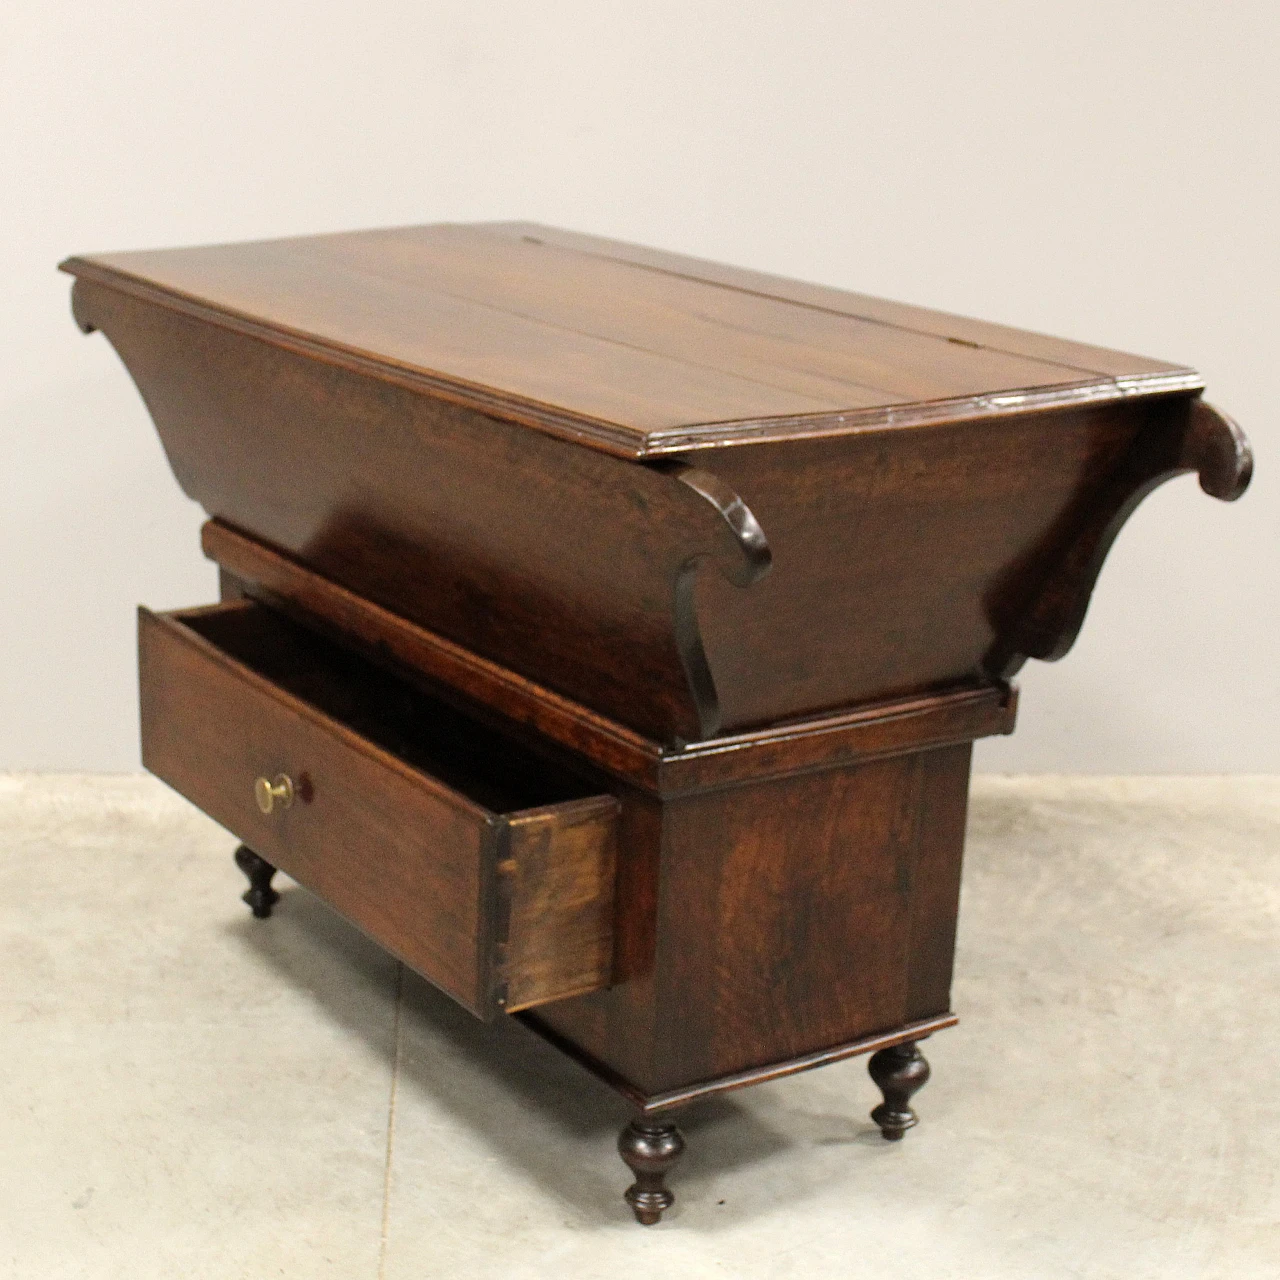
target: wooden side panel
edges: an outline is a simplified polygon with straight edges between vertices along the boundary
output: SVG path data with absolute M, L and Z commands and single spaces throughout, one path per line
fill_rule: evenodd
M 536 1023 L 649 1096 L 811 1054 L 947 1013 L 970 749 L 966 744 L 668 801 L 663 814 L 654 932 L 648 935 L 651 961 L 615 988 L 538 1010 Z
M 904 1018 L 904 991 L 909 945 L 911 865 L 916 846 L 921 757 L 912 756 L 700 796 L 671 805 L 662 892 L 663 1069 L 665 1088 L 790 1058 L 898 1025 Z M 674 938 L 678 920 L 703 924 Z
M 508 848 L 499 865 L 500 891 L 509 897 L 508 937 L 499 952 L 506 979 L 504 1006 L 510 1012 L 607 986 L 612 969 L 615 861 L 618 803 L 610 797 L 600 797 L 511 815 L 508 825 Z
M 904 1016 L 908 1020 L 924 1019 L 949 1010 L 959 904 L 963 848 L 965 836 L 972 746 L 964 745 L 927 752 L 919 756 L 920 780 L 916 838 L 910 873 L 910 911 Z
M 714 461 L 718 474 L 741 495 L 770 534 L 772 573 L 740 598 L 709 574 L 698 580 L 698 613 L 708 660 L 715 675 L 725 725 L 769 723 L 784 717 L 989 678 L 984 671 L 1018 627 L 1026 596 L 1088 526 L 1099 494 L 1126 462 L 1145 426 L 1160 431 L 1163 409 L 1152 405 L 1041 414 L 964 426 L 724 450 Z
M 176 622 L 140 611 L 139 646 L 143 764 L 271 862 L 320 895 L 366 932 L 473 1012 L 487 1015 L 487 986 L 480 962 L 486 925 L 482 909 L 486 872 L 495 851 L 491 816 L 335 725 L 232 662 Z M 257 808 L 253 792 L 255 777 L 288 774 L 299 787 L 293 806 L 264 816 Z
M 362 597 L 662 741 L 700 736 L 700 722 L 675 637 L 675 585 L 686 560 L 718 551 L 723 521 L 709 504 L 669 475 L 466 410 L 81 281 L 77 286 L 81 310 L 108 335 L 141 389 L 182 489 L 214 516 L 273 545 Z

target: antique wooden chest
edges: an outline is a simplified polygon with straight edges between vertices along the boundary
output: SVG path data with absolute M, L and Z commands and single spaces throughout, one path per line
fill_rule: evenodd
M 222 567 L 223 603 L 164 615 L 139 613 L 144 763 L 238 836 L 254 913 L 269 916 L 279 866 L 482 1019 L 513 1014 L 620 1090 L 636 1109 L 619 1147 L 637 1177 L 626 1196 L 640 1222 L 654 1223 L 672 1200 L 663 1178 L 684 1144 L 669 1113 L 696 1098 L 866 1052 L 886 1100 L 872 1115 L 889 1139 L 916 1123 L 908 1100 L 929 1074 L 917 1042 L 955 1021 L 949 997 L 972 740 L 1014 728 L 1013 676 L 1026 658 L 1059 659 L 1073 643 L 1108 546 L 1140 498 L 1168 477 L 1195 471 L 1205 492 L 1230 501 L 1249 483 L 1250 451 L 1237 427 L 1201 399 L 1202 380 L 1190 369 L 854 294 L 530 224 L 444 225 L 69 259 L 79 326 L 104 331 L 138 384 L 182 488 L 208 512 L 203 551 Z

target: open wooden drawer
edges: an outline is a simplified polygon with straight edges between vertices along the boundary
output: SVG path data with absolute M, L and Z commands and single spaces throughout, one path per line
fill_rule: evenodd
M 144 765 L 242 839 L 250 848 L 331 903 L 369 935 L 481 1018 L 607 986 L 611 964 L 617 800 L 593 792 L 590 784 L 347 650 L 255 602 L 242 600 L 164 615 L 139 610 L 142 752 Z

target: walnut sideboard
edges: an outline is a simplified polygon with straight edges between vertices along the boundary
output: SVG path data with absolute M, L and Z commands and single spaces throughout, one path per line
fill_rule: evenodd
M 625 1195 L 640 1222 L 655 1223 L 673 1200 L 664 1178 L 684 1145 L 671 1113 L 695 1099 L 865 1053 L 885 1100 L 871 1115 L 890 1140 L 917 1122 L 909 1101 L 929 1073 L 918 1042 L 953 1023 L 950 990 L 972 740 L 1014 728 L 1014 675 L 1026 658 L 1059 659 L 1073 643 L 1108 547 L 1139 500 L 1168 477 L 1194 471 L 1207 494 L 1231 501 L 1248 485 L 1252 459 L 1239 428 L 1201 399 L 1202 380 L 1189 368 L 529 223 L 431 226 L 68 259 L 78 325 L 105 333 L 136 381 L 181 487 L 208 512 L 202 548 L 221 567 L 222 603 L 139 618 L 143 762 L 237 836 L 254 914 L 269 917 L 281 868 L 481 1019 L 518 1017 L 623 1094 L 635 1111 L 618 1144 L 636 1179 Z

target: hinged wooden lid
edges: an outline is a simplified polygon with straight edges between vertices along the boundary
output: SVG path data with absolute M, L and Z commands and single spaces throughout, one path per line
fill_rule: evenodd
M 843 434 L 1203 388 L 1191 369 L 907 305 L 532 224 L 432 225 L 195 248 L 97 255 L 68 259 L 65 271 L 234 329 L 622 456 L 645 457 L 741 442 Z

